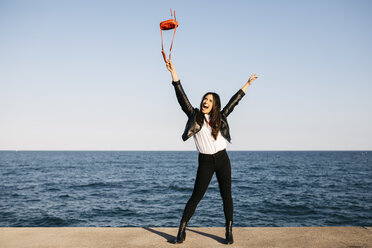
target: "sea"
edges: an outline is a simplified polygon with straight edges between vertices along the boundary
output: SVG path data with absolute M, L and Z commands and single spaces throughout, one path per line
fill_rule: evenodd
M 196 174 L 198 153 L 194 151 L 0 151 L 0 227 L 178 227 L 186 203 L 192 193 Z M 372 151 L 228 151 L 232 167 L 232 192 L 234 204 L 234 226 L 247 227 L 329 226 L 372 226 Z M 206 192 L 188 226 L 201 227 L 222 227 L 225 223 L 222 201 L 215 174 Z

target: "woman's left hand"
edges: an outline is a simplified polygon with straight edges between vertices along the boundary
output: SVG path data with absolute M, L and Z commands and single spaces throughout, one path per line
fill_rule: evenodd
M 251 85 L 253 81 L 257 79 L 259 77 L 255 74 L 252 74 L 249 79 L 243 87 L 241 88 L 244 93 L 250 84 Z
M 252 84 L 253 81 L 259 77 L 255 74 L 252 74 L 249 79 L 247 83 L 248 83 L 248 85 Z

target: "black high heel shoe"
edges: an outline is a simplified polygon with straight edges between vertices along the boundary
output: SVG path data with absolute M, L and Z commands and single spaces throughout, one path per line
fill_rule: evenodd
M 183 243 L 184 240 L 185 242 L 186 234 L 186 230 L 187 222 L 181 222 L 179 228 L 179 229 L 175 243 L 178 244 Z
M 228 221 L 226 224 L 226 244 L 233 244 L 234 242 L 232 231 L 232 221 Z

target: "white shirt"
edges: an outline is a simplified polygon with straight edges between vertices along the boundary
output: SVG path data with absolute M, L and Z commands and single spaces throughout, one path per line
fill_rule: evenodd
M 220 132 L 218 132 L 217 139 L 215 140 L 212 135 L 212 129 L 210 125 L 208 123 L 210 119 L 210 115 L 205 114 L 207 121 L 205 119 L 201 130 L 193 136 L 196 146 L 197 150 L 201 153 L 206 154 L 214 154 L 218 152 L 219 151 L 226 149 L 227 143 L 226 139 L 222 136 Z

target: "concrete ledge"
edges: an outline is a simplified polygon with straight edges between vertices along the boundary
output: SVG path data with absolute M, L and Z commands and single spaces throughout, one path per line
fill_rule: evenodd
M 55 247 L 87 247 L 91 248 L 100 247 L 182 247 L 226 247 L 224 243 L 224 228 L 220 227 L 206 228 L 200 228 L 188 227 L 186 241 L 182 244 L 175 245 L 172 242 L 177 234 L 178 228 L 124 228 L 78 227 L 46 228 L 33 227 L 25 228 L 16 228 L 0 228 L 0 247 L 30 247 L 41 248 L 46 247 L 50 248 Z M 347 248 L 372 247 L 372 227 L 264 227 L 260 228 L 250 227 L 242 227 L 240 228 L 233 228 L 235 243 L 227 247 L 283 247 L 287 248 L 294 247 L 338 248 L 343 247 Z

